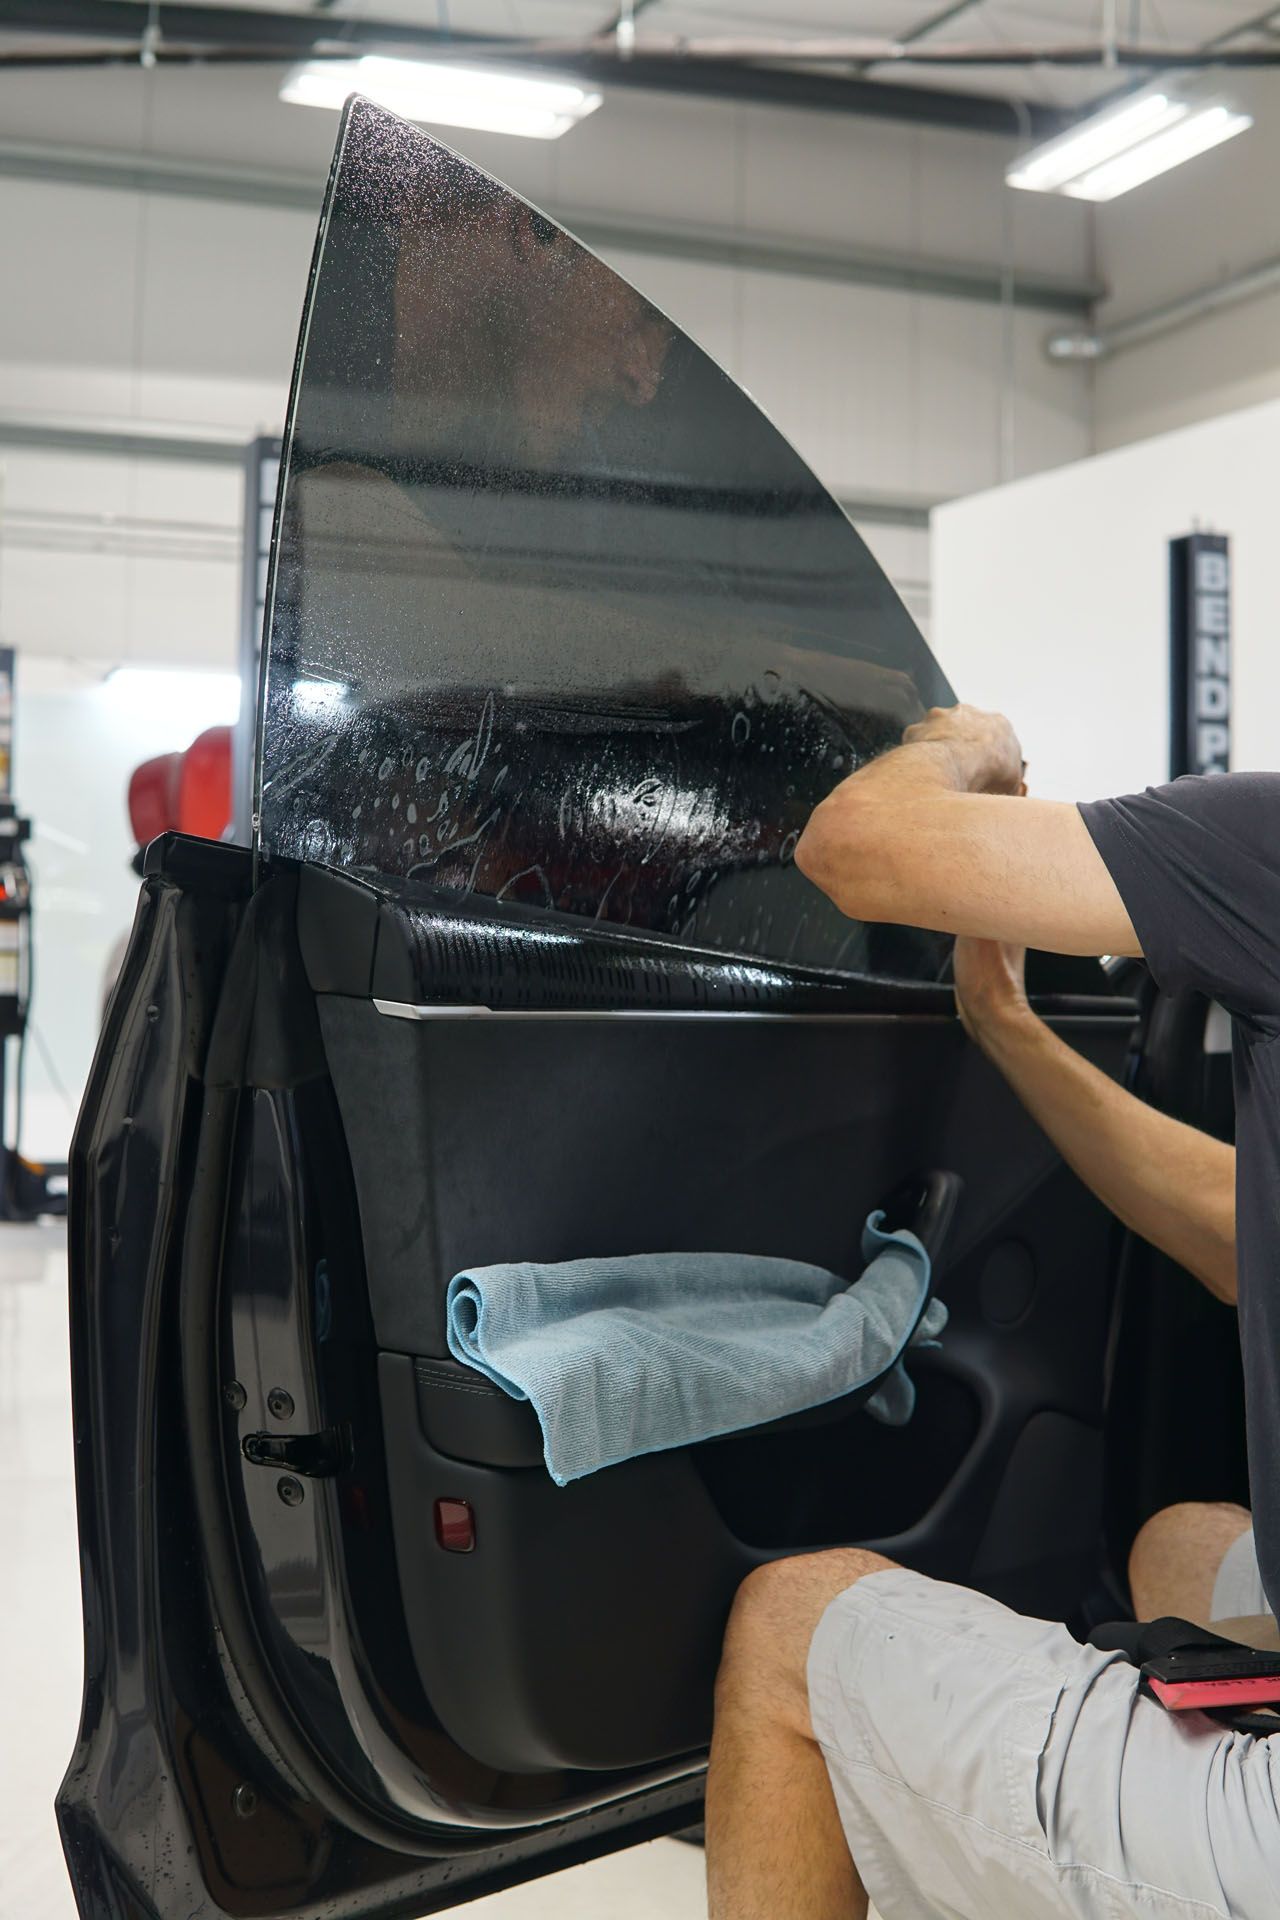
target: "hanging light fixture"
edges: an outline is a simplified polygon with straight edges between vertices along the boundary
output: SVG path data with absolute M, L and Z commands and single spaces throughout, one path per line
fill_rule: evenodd
M 356 59 L 312 60 L 287 72 L 279 96 L 287 103 L 338 110 L 356 92 L 409 120 L 544 139 L 558 138 L 601 105 L 601 94 L 569 80 L 468 67 L 448 61 L 433 62 L 368 54 Z
M 1005 170 L 1008 185 L 1025 190 L 1058 193 L 1095 202 L 1106 202 L 1247 130 L 1253 118 L 1220 99 L 1195 98 L 1152 87 L 1117 105 L 1090 116 L 1020 157 Z

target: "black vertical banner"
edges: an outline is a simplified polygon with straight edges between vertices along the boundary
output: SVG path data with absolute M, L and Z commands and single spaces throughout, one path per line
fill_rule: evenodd
M 1196 533 L 1170 541 L 1170 776 L 1226 772 L 1230 766 L 1231 694 L 1230 546 L 1226 535 Z

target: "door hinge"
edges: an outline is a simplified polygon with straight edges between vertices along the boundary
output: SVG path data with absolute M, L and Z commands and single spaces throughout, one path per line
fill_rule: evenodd
M 245 1435 L 242 1444 L 243 1454 L 250 1463 L 313 1478 L 334 1477 L 351 1464 L 352 1454 L 350 1430 L 345 1424 L 309 1434 L 287 1435 L 256 1432 Z

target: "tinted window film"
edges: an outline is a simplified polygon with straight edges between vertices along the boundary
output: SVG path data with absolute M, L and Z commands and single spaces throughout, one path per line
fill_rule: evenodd
M 936 972 L 942 948 L 934 936 L 857 926 L 830 908 L 792 865 L 793 846 L 815 801 L 949 689 L 905 609 L 835 502 L 758 409 L 714 363 L 633 288 L 547 218 L 422 132 L 363 101 L 347 111 L 318 244 L 287 436 L 259 741 L 259 846 L 266 853 L 658 931 L 685 942 L 805 963 L 914 976 Z

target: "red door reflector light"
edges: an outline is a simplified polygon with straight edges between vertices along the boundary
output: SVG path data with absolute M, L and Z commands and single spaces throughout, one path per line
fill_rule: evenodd
M 464 1553 L 473 1551 L 476 1545 L 474 1512 L 468 1501 L 452 1498 L 437 1498 L 434 1509 L 435 1531 L 439 1545 L 446 1551 Z

